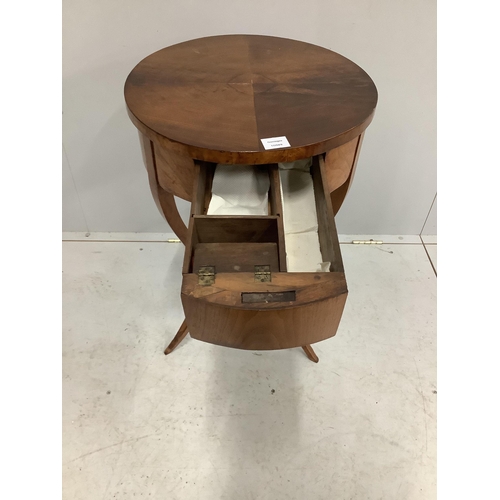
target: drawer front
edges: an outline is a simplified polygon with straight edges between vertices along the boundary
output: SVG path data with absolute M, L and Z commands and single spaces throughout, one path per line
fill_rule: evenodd
M 217 303 L 197 300 L 185 294 L 181 295 L 189 332 L 193 338 L 218 345 L 242 349 L 257 350 L 271 350 L 298 347 L 324 340 L 335 335 L 342 315 L 347 296 L 347 291 L 338 296 L 301 306 L 263 310 L 226 307 Z

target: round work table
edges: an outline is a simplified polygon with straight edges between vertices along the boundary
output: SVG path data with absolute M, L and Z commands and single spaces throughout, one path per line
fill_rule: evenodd
M 192 217 L 206 217 L 206 207 L 195 207 L 197 197 L 205 195 L 196 192 L 207 188 L 206 179 L 200 184 L 200 169 L 220 164 L 239 165 L 274 165 L 309 158 L 315 159 L 322 189 L 326 195 L 325 208 L 318 211 L 318 220 L 332 212 L 331 220 L 339 210 L 352 182 L 365 130 L 372 120 L 377 102 L 377 89 L 368 74 L 352 61 L 328 49 L 295 40 L 261 35 L 223 35 L 192 40 L 164 48 L 146 57 L 130 72 L 125 84 L 125 100 L 130 119 L 138 130 L 152 194 L 159 209 L 173 230 L 185 245 L 189 245 L 190 233 L 177 211 L 174 195 L 192 203 Z M 242 340 L 206 338 L 199 332 L 195 338 L 233 347 L 271 349 L 289 347 L 290 341 L 272 340 L 261 341 L 264 334 L 255 328 Z M 292 344 L 299 343 L 311 359 L 317 361 L 309 343 L 335 335 L 343 305 L 337 321 L 328 334 L 299 336 Z M 189 309 L 183 301 L 187 319 L 165 353 L 171 352 L 188 332 L 193 336 L 197 319 L 190 320 Z M 334 234 L 333 248 L 339 247 L 333 221 L 326 230 Z M 189 274 L 194 272 L 186 262 L 193 258 L 188 255 L 182 273 Z M 266 305 L 253 309 L 263 313 Z M 273 339 L 280 338 L 281 333 L 273 332 Z M 280 217 L 279 210 L 269 216 Z

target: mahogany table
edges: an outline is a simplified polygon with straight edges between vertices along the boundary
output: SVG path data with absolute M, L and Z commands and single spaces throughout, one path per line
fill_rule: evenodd
M 162 49 L 143 59 L 130 73 L 125 84 L 125 98 L 130 118 L 139 131 L 151 192 L 160 211 L 186 248 L 183 270 L 182 301 L 187 318 L 164 354 L 171 352 L 189 331 L 192 337 L 211 343 L 246 349 L 277 349 L 302 346 L 310 359 L 319 360 L 309 344 L 335 336 L 347 295 L 347 289 L 334 218 L 341 206 L 352 182 L 365 130 L 372 120 L 377 102 L 377 90 L 371 78 L 352 61 L 326 48 L 290 39 L 256 35 L 227 35 L 195 39 Z M 313 157 L 311 173 L 314 183 L 322 255 L 332 263 L 328 273 L 287 273 L 286 267 L 281 204 L 276 164 Z M 216 164 L 268 165 L 271 183 L 269 217 L 217 217 L 206 215 L 211 193 L 211 181 Z M 183 222 L 176 208 L 174 195 L 192 203 L 189 229 Z M 277 265 L 262 260 L 264 244 L 275 248 Z M 287 140 L 275 149 L 265 149 L 262 139 L 283 138 Z M 240 258 L 244 272 L 227 269 L 227 262 Z

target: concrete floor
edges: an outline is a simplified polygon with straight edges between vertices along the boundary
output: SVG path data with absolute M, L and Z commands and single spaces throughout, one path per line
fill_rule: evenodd
M 396 244 L 377 246 L 341 245 L 350 293 L 337 336 L 314 346 L 321 362 L 311 363 L 300 348 L 269 353 L 233 350 L 202 343 L 188 337 L 168 358 L 162 352 L 184 319 L 179 296 L 183 245 L 164 243 L 73 241 L 63 243 L 63 496 L 65 500 L 138 498 L 215 500 L 266 499 L 412 500 L 436 498 L 436 277 L 422 244 Z

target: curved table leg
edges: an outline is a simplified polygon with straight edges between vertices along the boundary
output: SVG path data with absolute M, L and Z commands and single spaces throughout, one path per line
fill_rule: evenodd
M 302 346 L 303 349 L 308 358 L 312 361 L 316 363 L 320 362 L 319 361 L 319 359 L 312 347 L 311 345 L 305 345 L 307 346 Z
M 144 158 L 144 162 L 148 173 L 149 182 L 152 195 L 159 210 L 182 243 L 186 245 L 188 230 L 181 217 L 178 211 L 173 194 L 163 189 L 158 183 L 155 160 L 153 143 L 145 136 L 141 133 L 139 133 Z
M 185 318 L 174 338 L 166 349 L 165 348 L 164 354 L 167 355 L 171 353 L 182 341 L 186 336 L 188 332 L 187 324 Z
M 158 203 L 166 220 L 174 232 L 185 246 L 186 245 L 188 233 L 188 229 L 180 216 L 175 202 L 174 195 L 166 191 L 158 185 L 157 188 Z
M 163 353 L 166 355 L 170 354 L 182 341 L 188 333 L 188 329 L 185 318 L 177 333 Z M 318 364 L 319 359 L 311 345 L 302 346 L 305 353 L 310 360 Z

